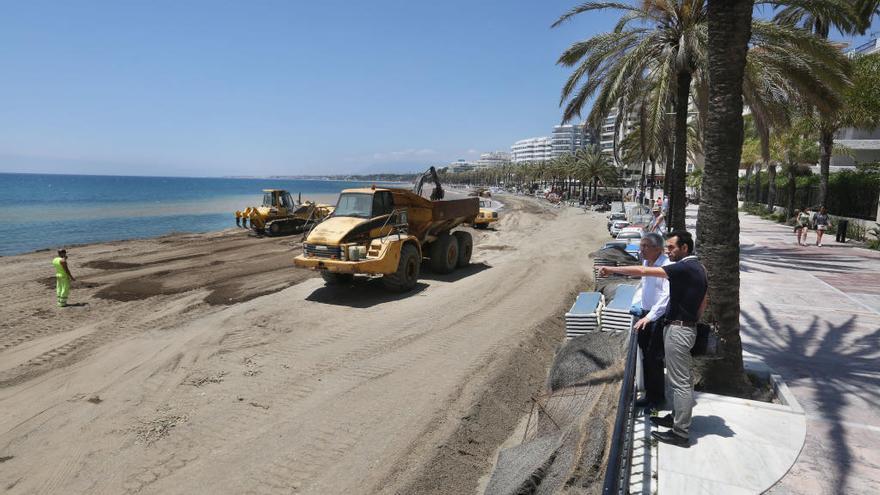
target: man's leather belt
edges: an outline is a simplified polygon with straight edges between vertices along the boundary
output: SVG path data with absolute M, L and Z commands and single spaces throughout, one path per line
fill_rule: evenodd
M 695 327 L 697 326 L 697 322 L 686 321 L 680 320 L 667 320 L 666 323 L 668 325 L 672 325 L 686 327 Z

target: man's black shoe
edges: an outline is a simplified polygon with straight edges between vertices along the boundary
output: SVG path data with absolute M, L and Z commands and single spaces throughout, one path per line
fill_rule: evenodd
M 673 416 L 670 414 L 666 414 L 668 415 L 662 417 L 658 416 L 651 416 L 650 419 L 651 423 L 655 425 L 655 426 L 659 426 L 667 428 L 673 428 Z
M 652 431 L 652 437 L 662 442 L 681 447 L 688 448 L 689 446 L 689 439 L 685 437 L 680 436 L 670 431 L 668 432 L 664 432 Z

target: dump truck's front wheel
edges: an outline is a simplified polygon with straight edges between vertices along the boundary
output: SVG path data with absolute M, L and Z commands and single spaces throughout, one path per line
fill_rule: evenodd
M 339 285 L 348 284 L 352 282 L 354 278 L 354 274 L 338 273 L 331 272 L 325 271 L 321 272 L 322 277 L 327 285 Z
M 382 277 L 382 282 L 386 289 L 397 292 L 404 292 L 414 288 L 418 280 L 421 260 L 417 248 L 410 244 L 402 246 L 399 264 L 396 272 L 391 274 L 387 274 Z

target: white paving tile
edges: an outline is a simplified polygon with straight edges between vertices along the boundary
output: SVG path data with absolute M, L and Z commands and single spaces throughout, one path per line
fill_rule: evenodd
M 658 452 L 658 494 L 677 494 L 762 493 L 787 473 L 799 455 L 806 436 L 806 420 L 803 414 L 783 407 L 765 407 L 769 404 L 702 393 L 698 394 L 691 431 L 691 447 L 686 449 L 661 443 Z

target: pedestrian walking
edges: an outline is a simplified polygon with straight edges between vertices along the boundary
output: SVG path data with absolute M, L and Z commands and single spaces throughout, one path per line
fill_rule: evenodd
M 669 282 L 669 302 L 667 307 L 664 330 L 664 347 L 667 375 L 673 394 L 673 413 L 663 417 L 652 417 L 651 421 L 656 425 L 671 428 L 671 431 L 652 431 L 652 437 L 669 444 L 685 447 L 689 446 L 689 431 L 694 403 L 693 394 L 693 376 L 690 351 L 696 340 L 696 326 L 708 302 L 708 282 L 705 269 L 693 254 L 693 239 L 690 233 L 685 231 L 673 231 L 667 235 L 665 246 L 667 255 L 673 263 L 660 267 L 636 266 L 612 267 L 607 266 L 597 267 L 599 276 L 614 274 L 645 277 L 650 276 L 667 278 Z
M 819 248 L 823 246 L 822 241 L 825 231 L 830 227 L 830 223 L 826 208 L 822 206 L 817 214 L 816 214 L 814 219 L 816 226 L 817 239 L 816 244 Z
M 57 303 L 58 307 L 66 307 L 70 289 L 70 283 L 75 280 L 70 271 L 67 262 L 67 253 L 65 249 L 59 249 L 57 252 L 57 257 L 53 259 L 52 263 L 56 271 L 56 289 Z
M 640 287 L 633 299 L 632 311 L 639 319 L 634 326 L 642 355 L 643 372 L 645 388 L 645 397 L 636 401 L 635 407 L 650 409 L 659 409 L 665 402 L 664 367 L 663 320 L 669 300 L 669 282 L 666 278 L 647 276 L 641 279 Z M 643 266 L 652 267 L 661 267 L 671 263 L 667 256 L 663 254 L 664 242 L 660 234 L 654 232 L 645 234 L 639 243 Z
M 667 228 L 665 219 L 665 215 L 661 212 L 661 208 L 657 206 L 652 208 L 653 217 L 647 228 L 648 232 L 652 232 L 657 233 L 661 235 L 665 235 Z
M 808 208 L 803 208 L 803 207 L 796 211 L 794 231 L 796 236 L 798 245 L 806 246 L 807 233 L 810 221 L 810 217 Z

